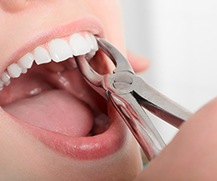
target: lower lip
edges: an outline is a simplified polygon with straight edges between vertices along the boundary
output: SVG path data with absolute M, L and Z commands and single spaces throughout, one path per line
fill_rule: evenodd
M 47 130 L 38 127 L 32 126 L 24 122 L 13 117 L 13 119 L 34 136 L 46 145 L 60 154 L 72 158 L 82 160 L 94 160 L 106 157 L 115 153 L 122 148 L 126 140 L 127 133 L 127 129 L 123 122 L 119 120 L 115 119 L 110 122 L 110 127 L 103 133 L 95 136 L 83 137 L 73 137 L 67 136 Z

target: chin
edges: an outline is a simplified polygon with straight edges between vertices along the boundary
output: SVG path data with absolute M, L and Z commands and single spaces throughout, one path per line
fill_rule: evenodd
M 83 18 L 68 24 L 51 28 L 50 30 L 36 36 L 21 47 L 12 57 L 10 63 L 1 74 L 2 83 L 0 95 L 0 104 L 2 108 L 0 112 L 3 119 L 1 124 L 5 133 L 0 139 L 1 145 L 7 145 L 2 150 L 1 160 L 9 159 L 13 161 L 6 165 L 0 164 L 0 168 L 6 168 L 15 174 L 8 178 L 18 177 L 29 180 L 132 180 L 141 170 L 141 159 L 139 147 L 126 126 L 110 103 L 105 100 L 87 84 L 78 70 L 74 61 L 75 56 L 86 54 L 89 58 L 90 63 L 100 72 L 110 71 L 107 62 L 106 57 L 102 55 L 97 46 L 94 36 L 104 37 L 103 28 L 97 19 L 91 18 Z M 21 165 L 16 165 L 16 161 L 23 164 Z M 0 179 L 2 174 L 0 170 Z

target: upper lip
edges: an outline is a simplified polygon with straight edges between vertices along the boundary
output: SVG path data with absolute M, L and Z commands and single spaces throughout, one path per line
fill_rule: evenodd
M 31 51 L 36 47 L 44 44 L 55 38 L 59 38 L 67 36 L 74 33 L 81 32 L 83 31 L 93 33 L 91 34 L 96 35 L 99 37 L 103 37 L 104 35 L 102 24 L 98 18 L 94 17 L 84 17 L 79 19 L 78 19 L 71 22 L 56 26 L 51 27 L 49 30 L 45 30 L 41 32 L 36 33 L 29 39 L 27 39 L 25 43 L 20 47 L 12 53 L 8 60 L 4 62 L 4 66 L 0 66 L 0 73 L 4 71 L 10 64 L 15 62 L 25 54 Z

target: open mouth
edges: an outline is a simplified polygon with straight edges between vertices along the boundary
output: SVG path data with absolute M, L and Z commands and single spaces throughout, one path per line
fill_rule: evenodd
M 110 155 L 120 149 L 125 139 L 124 132 L 125 127 L 119 122 L 109 118 L 108 114 L 107 102 L 92 89 L 84 80 L 77 68 L 74 60 L 74 56 L 82 55 L 86 55 L 93 66 L 100 71 L 107 72 L 105 59 L 99 51 L 95 37 L 91 33 L 85 32 L 79 32 L 63 38 L 57 38 L 53 39 L 47 43 L 37 47 L 33 50 L 27 53 L 16 62 L 10 64 L 0 76 L 0 105 L 13 119 L 29 131 L 41 141 L 53 149 L 64 155 L 80 159 L 96 159 Z

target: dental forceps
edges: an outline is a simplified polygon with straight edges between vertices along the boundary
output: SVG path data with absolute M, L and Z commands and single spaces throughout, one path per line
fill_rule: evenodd
M 146 83 L 143 79 L 136 75 L 129 63 L 125 58 L 118 50 L 105 40 L 97 37 L 97 40 L 99 47 L 111 60 L 116 67 L 113 72 L 105 75 L 101 75 L 92 68 L 84 56 L 79 56 L 76 58 L 76 62 L 80 71 L 83 75 L 89 84 L 107 100 L 112 102 L 113 105 L 120 115 L 134 136 L 140 145 L 146 156 L 149 161 L 156 157 L 165 146 L 165 143 L 161 136 L 145 111 L 145 109 L 177 128 L 186 120 L 190 117 L 191 113 L 164 96 Z

